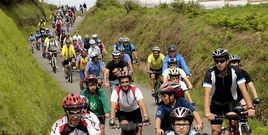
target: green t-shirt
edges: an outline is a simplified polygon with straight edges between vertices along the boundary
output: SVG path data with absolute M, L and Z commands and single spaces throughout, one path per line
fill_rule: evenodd
M 92 112 L 97 115 L 103 115 L 104 113 L 103 109 L 102 104 L 97 94 L 93 95 L 90 95 L 87 97 L 89 102 L 88 105 L 88 109 Z

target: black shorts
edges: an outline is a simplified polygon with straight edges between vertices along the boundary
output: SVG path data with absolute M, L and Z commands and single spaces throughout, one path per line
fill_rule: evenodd
M 100 124 L 105 124 L 105 117 L 98 117 L 98 118 L 100 122 Z
M 118 110 L 117 109 L 116 116 L 118 119 L 120 123 L 122 120 L 126 120 L 130 122 L 131 121 L 133 121 L 133 123 L 142 123 L 142 117 L 141 113 L 140 108 L 137 109 L 131 112 L 126 112 Z
M 235 105 L 235 104 L 234 100 L 233 102 L 230 102 L 223 105 L 219 105 L 215 103 L 212 102 L 210 106 L 210 109 L 211 113 L 218 115 L 223 115 L 229 113 L 227 112 L 232 112 Z M 217 124 L 221 125 L 222 124 L 222 120 L 212 120 L 211 123 L 212 125 L 216 124 L 217 126 Z
M 155 73 L 155 78 L 157 78 L 162 75 L 162 68 L 161 68 L 157 70 L 152 69 L 150 68 L 151 71 L 155 72 L 154 75 Z M 152 72 L 151 74 L 150 72 L 149 76 L 151 77 Z
M 68 65 L 70 61 L 71 63 L 72 59 L 72 58 L 68 59 L 63 61 L 63 66 Z

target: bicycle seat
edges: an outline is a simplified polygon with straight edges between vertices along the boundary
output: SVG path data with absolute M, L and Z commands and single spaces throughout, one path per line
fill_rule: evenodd
M 230 112 L 226 114 L 226 119 L 231 120 L 238 120 L 239 118 L 238 114 L 234 112 Z

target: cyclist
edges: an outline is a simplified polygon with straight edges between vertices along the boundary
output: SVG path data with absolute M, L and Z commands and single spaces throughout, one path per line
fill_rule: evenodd
M 192 99 L 188 90 L 192 89 L 193 86 L 192 85 L 188 77 L 187 77 L 185 72 L 181 69 L 177 67 L 177 62 L 176 58 L 170 58 L 168 64 L 169 62 L 169 68 L 165 69 L 162 75 L 163 75 L 163 82 L 166 83 L 168 81 L 176 82 L 180 83 L 181 87 L 183 91 L 181 96 L 184 97 L 184 93 L 185 95 L 185 96 L 188 100 L 190 102 L 193 104 L 194 104 Z M 187 85 L 187 86 L 185 85 L 186 83 Z M 176 80 L 177 79 L 179 80 Z M 180 95 L 180 92 L 179 93 Z
M 97 52 L 93 52 L 90 56 L 90 58 L 85 68 L 85 78 L 88 79 L 88 75 L 93 74 L 98 78 L 98 84 L 101 85 L 102 81 L 102 77 L 103 77 L 105 72 L 105 68 L 101 60 L 99 60 L 99 54 Z
M 85 35 L 84 41 L 83 39 L 84 48 L 89 49 L 90 47 L 89 41 L 90 41 L 89 35 Z
M 75 33 L 74 37 L 73 35 L 73 40 L 76 40 L 81 46 L 83 49 L 83 41 L 81 35 L 80 35 L 78 30 L 76 30 Z
M 168 62 L 170 58 L 176 58 L 177 62 L 177 67 L 178 67 L 184 70 L 187 76 L 190 76 L 190 71 L 183 57 L 184 56 L 182 56 L 176 52 L 176 46 L 174 45 L 170 45 L 168 48 L 168 55 L 166 55 L 163 63 L 163 71 L 168 68 Z
M 91 39 L 89 40 L 90 48 L 88 50 L 88 54 L 89 56 L 94 52 L 98 53 L 100 56 L 101 51 L 100 53 L 100 49 L 96 44 L 95 40 Z
M 107 54 L 104 43 L 99 39 L 98 38 L 96 43 L 100 50 L 101 57 L 102 59 L 103 55 Z
M 99 39 L 97 34 L 96 33 L 92 35 L 92 39 L 95 40 L 96 43 L 98 39 Z
M 201 131 L 203 127 L 202 121 L 200 116 L 198 112 L 197 112 L 192 104 L 183 98 L 177 96 L 177 92 L 181 89 L 181 87 L 179 83 L 169 82 L 162 84 L 160 88 L 160 92 L 162 100 L 160 103 L 160 104 L 157 109 L 156 115 L 156 119 L 155 126 L 157 134 L 158 135 L 164 134 L 166 131 L 170 131 L 171 129 L 170 124 L 171 126 L 171 122 L 169 118 L 172 111 L 174 109 L 178 107 L 184 107 L 189 108 L 192 112 L 197 124 L 196 124 L 195 128 L 197 131 Z
M 86 113 L 82 111 L 84 107 L 85 103 L 80 96 L 81 95 L 71 93 L 64 98 L 62 106 L 65 112 L 65 116 L 62 117 L 55 122 L 52 127 L 51 131 L 51 135 L 66 135 L 79 134 L 101 135 L 100 134 L 99 121 L 96 115 L 91 112 Z
M 119 51 L 115 51 L 112 53 L 113 59 L 113 60 L 107 63 L 106 68 L 104 75 L 104 79 L 103 83 L 105 87 L 109 87 L 110 86 L 111 93 L 112 91 L 115 87 L 115 86 L 119 84 L 117 77 L 117 76 L 120 72 L 122 70 L 127 71 L 128 69 L 127 70 L 127 65 L 124 61 L 120 59 L 120 53 Z
M 237 88 L 238 86 L 246 102 L 248 108 L 247 112 L 249 117 L 254 116 L 255 112 L 254 107 L 246 89 L 245 83 L 245 79 L 241 71 L 238 67 L 230 66 L 228 65 L 229 61 L 229 55 L 227 50 L 223 48 L 219 48 L 212 52 L 214 53 L 212 54 L 215 64 L 215 66 L 211 68 L 206 72 L 203 85 L 204 89 L 204 107 L 205 115 L 211 123 L 212 134 L 217 135 L 221 134 L 222 120 L 215 120 L 215 115 L 223 115 L 227 113 L 232 111 L 234 104 L 237 99 Z
M 115 117 L 117 117 L 119 121 L 120 125 L 125 125 L 131 122 L 139 124 L 143 123 L 145 125 L 149 125 L 149 117 L 147 109 L 144 102 L 143 97 L 141 90 L 134 85 L 131 85 L 132 78 L 128 71 L 122 71 L 118 74 L 118 78 L 120 85 L 116 87 L 113 91 L 111 95 L 111 118 L 109 123 L 111 127 L 115 127 Z M 142 127 L 139 127 L 139 129 L 137 135 L 141 135 L 142 133 Z M 143 116 L 143 120 L 142 122 L 142 118 Z
M 30 36 L 28 40 L 29 40 L 30 47 L 30 51 L 32 51 L 32 46 L 34 46 L 35 48 L 36 44 L 36 39 L 34 34 L 32 33 L 30 33 Z
M 106 134 L 105 133 L 105 117 L 109 118 L 110 114 L 110 105 L 108 101 L 108 99 L 104 90 L 103 89 L 98 87 L 98 81 L 95 75 L 89 75 L 89 77 L 87 81 L 87 88 L 82 91 L 81 91 L 80 95 L 85 96 L 88 102 L 87 106 L 88 105 L 87 109 L 95 114 L 98 118 L 100 122 L 100 127 L 102 135 Z
M 119 37 L 118 41 L 112 45 L 113 49 L 113 51 L 116 51 L 117 49 L 117 52 L 119 48 L 122 47 L 123 41 L 123 37 Z
M 170 116 L 171 124 L 173 131 L 170 132 L 165 135 L 195 135 L 198 133 L 195 130 L 191 129 L 192 123 L 194 118 L 191 110 L 187 108 L 183 107 L 178 107 L 171 112 Z
M 81 90 L 85 89 L 83 88 L 83 84 L 85 80 L 85 68 L 89 60 L 89 58 L 87 56 L 87 51 L 88 50 L 84 49 L 81 51 L 81 55 L 78 55 L 76 61 L 76 66 L 79 71 L 80 81 L 80 90 Z
M 160 48 L 157 46 L 156 46 L 152 48 L 152 54 L 149 55 L 147 61 L 147 72 L 149 73 L 151 80 L 152 97 L 153 96 L 155 95 L 155 90 L 154 88 L 156 79 L 159 77 L 160 77 L 161 81 L 163 80 L 161 75 L 162 73 L 162 69 L 164 58 L 165 56 L 160 52 Z
M 127 64 L 128 69 L 130 73 L 131 75 L 133 71 L 133 67 L 131 61 L 131 60 L 128 54 L 125 54 L 124 49 L 125 48 L 121 47 L 117 50 L 120 51 L 120 59 L 124 61 L 126 64 L 127 62 Z
M 74 57 L 75 58 L 76 58 L 76 54 L 73 46 L 71 43 L 71 40 L 68 39 L 64 42 L 67 43 L 63 46 L 62 50 L 61 55 L 63 58 L 63 62 L 65 77 L 65 79 L 68 79 L 67 73 L 67 69 L 69 62 L 75 63 Z
M 45 30 L 46 26 L 46 21 L 44 17 L 41 17 L 39 23 L 38 24 L 40 33 L 42 31 L 40 30 Z
M 129 40 L 130 39 L 126 37 L 122 39 L 123 42 L 122 47 L 124 47 L 125 51 L 125 53 L 129 55 L 131 59 L 132 63 L 136 63 L 138 59 L 136 52 L 136 50 L 134 46 Z M 133 54 L 135 59 L 134 61 L 133 59 Z
M 254 99 L 253 100 L 254 103 L 260 103 L 260 99 L 258 97 L 256 89 L 254 85 L 253 81 L 248 72 L 240 68 L 240 57 L 236 55 L 230 55 L 229 60 L 229 64 L 233 66 L 238 66 L 241 70 L 245 78 L 247 86 L 249 86 L 249 88 L 252 94 Z M 238 94 L 238 101 L 240 101 L 243 97 L 239 91 Z
M 52 34 L 49 38 L 49 40 L 46 48 L 46 52 L 48 55 L 49 65 L 51 62 L 52 55 L 54 55 L 57 59 L 57 53 L 60 49 L 58 45 L 58 44 L 57 40 L 56 42 L 53 35 Z M 57 68 L 58 68 L 57 64 L 56 67 Z

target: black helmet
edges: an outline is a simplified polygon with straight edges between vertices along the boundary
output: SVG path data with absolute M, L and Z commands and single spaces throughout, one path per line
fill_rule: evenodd
M 223 57 L 224 58 L 229 59 L 229 57 L 228 50 L 223 48 L 218 48 L 217 50 L 213 51 L 213 58 L 219 58 Z
M 169 52 L 177 51 L 176 50 L 176 46 L 172 44 L 170 46 L 169 44 L 168 51 Z

